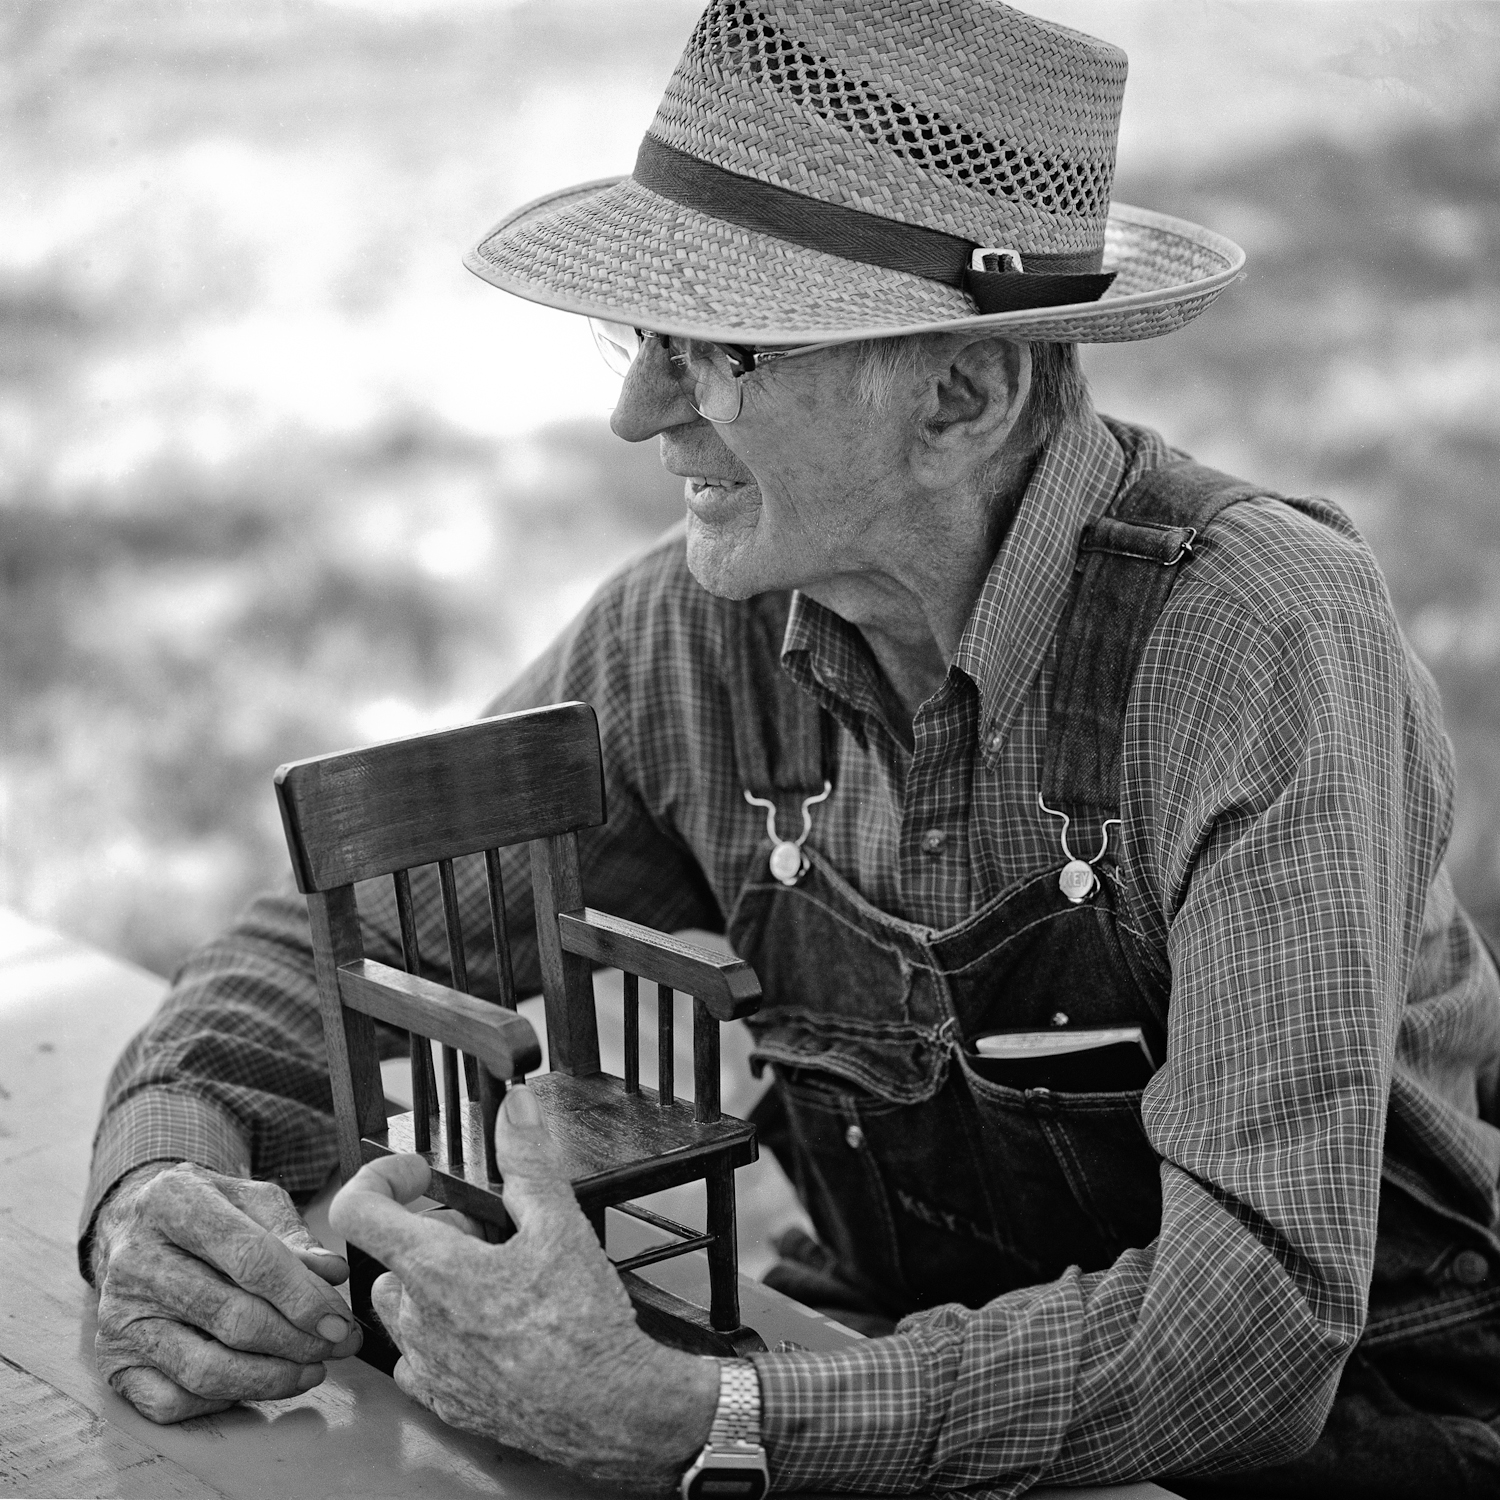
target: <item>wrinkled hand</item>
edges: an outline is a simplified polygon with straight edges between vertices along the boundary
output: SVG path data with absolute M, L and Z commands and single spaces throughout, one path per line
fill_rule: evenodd
M 496 1129 L 496 1154 L 504 1181 L 504 1201 L 518 1231 L 508 1242 L 493 1246 L 401 1207 L 423 1193 L 431 1176 L 423 1157 L 391 1156 L 365 1166 L 334 1199 L 329 1221 L 347 1238 L 395 1270 L 374 1283 L 374 1307 L 403 1353 L 394 1374 L 401 1388 L 449 1423 L 588 1474 L 650 1489 L 668 1489 L 707 1440 L 718 1394 L 717 1362 L 668 1349 L 641 1333 L 626 1294 L 558 1166 L 546 1126 L 531 1091 L 519 1086 L 507 1094 Z
M 287 1194 L 274 1184 L 228 1177 L 195 1165 L 154 1163 L 122 1179 L 96 1220 L 93 1264 L 99 1295 L 96 1358 L 112 1388 L 155 1423 L 170 1423 L 225 1409 L 238 1401 L 283 1398 L 303 1392 L 322 1382 L 325 1361 L 356 1352 L 363 1338 L 347 1305 L 331 1286 L 348 1278 L 347 1262 L 322 1248 L 306 1228 Z

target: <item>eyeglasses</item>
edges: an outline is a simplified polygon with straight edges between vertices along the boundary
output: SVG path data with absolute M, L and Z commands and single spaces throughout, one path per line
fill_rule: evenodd
M 713 423 L 724 425 L 737 420 L 743 406 L 742 378 L 776 360 L 794 357 L 837 346 L 839 340 L 781 349 L 768 349 L 745 345 L 718 343 L 656 332 L 591 318 L 588 322 L 598 349 L 612 370 L 624 377 L 648 341 L 659 341 L 686 383 L 688 403 L 698 415 Z

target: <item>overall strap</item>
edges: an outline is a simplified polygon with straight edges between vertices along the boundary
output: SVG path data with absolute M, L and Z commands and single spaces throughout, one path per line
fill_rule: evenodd
M 1185 562 L 1213 518 L 1228 505 L 1269 493 L 1207 467 L 1182 459 L 1146 472 L 1081 533 L 1073 594 L 1063 619 L 1051 702 L 1041 791 L 1047 805 L 1093 824 L 1119 814 L 1120 770 L 1127 702 L 1145 645 Z
M 836 780 L 836 727 L 830 715 L 788 675 L 781 665 L 781 652 L 791 595 L 773 592 L 725 607 L 726 646 L 724 675 L 731 701 L 735 757 L 743 787 L 756 796 L 777 801 L 778 796 L 806 797 L 821 792 L 826 782 Z

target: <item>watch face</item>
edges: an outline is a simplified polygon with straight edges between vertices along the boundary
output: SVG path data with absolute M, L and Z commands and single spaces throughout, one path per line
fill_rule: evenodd
M 714 1459 L 688 1482 L 685 1491 L 688 1500 L 760 1500 L 767 1492 L 767 1479 L 763 1468 L 747 1469 L 725 1467 L 720 1460 Z

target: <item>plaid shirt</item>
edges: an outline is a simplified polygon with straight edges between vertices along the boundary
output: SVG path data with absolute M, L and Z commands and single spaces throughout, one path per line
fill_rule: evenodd
M 1142 1120 L 1163 1165 L 1162 1234 L 1106 1270 L 1008 1294 L 977 1310 L 948 1305 L 907 1318 L 895 1335 L 836 1352 L 757 1355 L 776 1486 L 892 1492 L 961 1485 L 1012 1496 L 1038 1480 L 1076 1483 L 1272 1462 L 1318 1433 L 1343 1359 L 1361 1331 L 1371 1271 L 1388 1100 L 1454 1208 L 1495 1225 L 1500 1133 L 1480 1120 L 1476 1101 L 1500 1058 L 1500 984 L 1440 866 L 1450 824 L 1451 766 L 1431 679 L 1405 649 L 1377 568 L 1363 544 L 1264 500 L 1234 506 L 1214 521 L 1150 639 L 1128 713 L 1122 784 L 1124 913 L 1171 969 L 1171 1030 L 1167 1060 L 1147 1090 Z M 1132 478 L 1170 453 L 1153 433 L 1097 421 L 1060 435 L 1038 464 L 939 693 L 918 713 L 909 747 L 858 634 L 816 603 L 794 596 L 782 662 L 840 721 L 840 783 L 813 827 L 817 845 L 869 901 L 912 922 L 948 928 L 1057 855 L 1057 831 L 1036 807 L 1057 630 L 1080 529 Z M 733 755 L 719 614 L 688 575 L 678 534 L 623 569 L 493 709 L 579 698 L 596 706 L 604 747 L 610 823 L 581 841 L 589 903 L 664 928 L 721 928 L 742 883 L 768 854 L 763 815 L 744 804 Z M 125 1052 L 109 1083 L 85 1220 L 124 1170 L 155 1158 L 184 1158 L 314 1191 L 335 1162 L 327 1080 L 301 901 L 268 896 L 184 967 L 159 1015 Z M 378 896 L 366 918 L 371 951 L 395 961 L 389 905 Z M 506 857 L 507 896 L 519 929 L 531 912 L 519 850 Z M 441 952 L 438 901 L 422 899 L 423 952 Z M 534 944 L 517 942 L 517 980 L 537 987 Z

